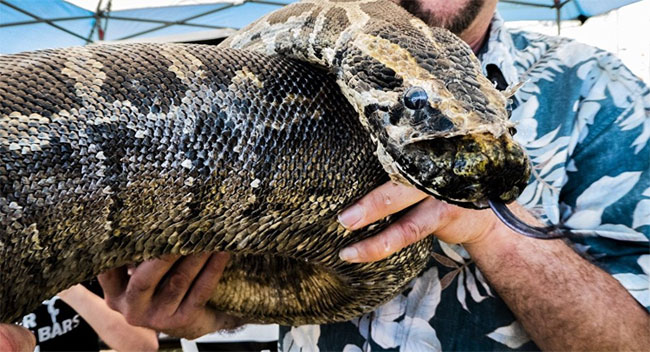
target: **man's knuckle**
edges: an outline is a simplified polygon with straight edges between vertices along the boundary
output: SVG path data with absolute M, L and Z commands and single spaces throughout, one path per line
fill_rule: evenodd
M 171 316 L 163 312 L 158 312 L 151 315 L 147 324 L 147 327 L 151 328 L 158 331 L 162 331 L 172 329 L 177 329 L 184 326 L 188 322 L 181 320 L 177 319 L 173 316 Z
M 171 329 L 176 329 L 182 327 L 189 322 L 177 318 L 177 314 L 171 312 L 163 307 L 158 306 L 151 309 L 144 315 L 139 326 L 145 327 L 159 331 L 163 331 Z
M 361 253 L 365 253 L 365 257 L 370 258 L 381 258 L 385 256 L 386 254 L 386 246 L 378 242 L 377 242 L 365 247 L 362 247 L 362 249 Z
M 169 293 L 177 295 L 180 294 L 184 294 L 187 288 L 191 285 L 192 279 L 186 273 L 180 272 L 176 272 L 170 276 L 168 281 L 166 285 L 166 289 Z
M 384 207 L 385 203 L 386 196 L 384 192 L 377 190 L 370 193 L 368 197 L 363 199 L 359 202 L 362 207 L 367 210 L 367 212 L 372 214 L 375 213 L 382 212 Z
M 458 218 L 460 215 L 460 210 L 458 207 L 447 205 L 445 203 L 445 205 L 438 207 L 438 218 L 442 220 L 447 223 Z
M 130 280 L 128 285 L 126 291 L 127 296 L 131 297 L 139 295 L 143 293 L 152 289 L 154 284 L 147 279 L 149 278 L 141 278 L 136 276 L 132 276 Z
M 374 204 L 377 208 L 383 208 L 388 204 L 390 204 L 390 199 L 389 195 L 385 192 L 380 190 L 375 193 L 373 202 Z
M 401 237 L 401 241 L 404 246 L 408 245 L 417 241 L 420 237 L 422 231 L 420 227 L 416 222 L 411 219 L 407 219 L 399 223 L 398 233 Z

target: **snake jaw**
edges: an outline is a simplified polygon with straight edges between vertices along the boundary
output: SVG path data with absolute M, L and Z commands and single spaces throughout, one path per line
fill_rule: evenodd
M 470 208 L 487 208 L 487 198 L 498 199 L 506 203 L 513 201 L 523 190 L 530 174 L 529 162 L 523 150 L 512 138 L 508 130 L 512 123 L 505 119 L 505 110 L 489 123 L 468 123 L 467 115 L 480 115 L 477 111 L 463 112 L 461 117 L 451 114 L 447 114 L 440 108 L 443 104 L 433 104 L 431 100 L 422 108 L 415 110 L 406 108 L 400 101 L 390 102 L 386 99 L 379 103 L 373 103 L 364 107 L 361 117 L 377 145 L 377 155 L 383 167 L 394 181 L 414 186 L 439 199 Z
M 386 156 L 379 158 L 390 175 L 399 173 L 400 177 L 390 176 L 394 179 L 404 179 L 403 183 L 411 184 L 437 198 L 466 207 L 475 208 L 487 208 L 487 199 L 498 199 L 507 203 L 515 200 L 526 185 L 530 172 L 528 160 L 522 150 L 507 133 L 496 138 L 488 132 L 466 135 L 458 135 L 446 138 L 438 136 L 434 138 L 418 140 L 400 147 L 385 141 L 381 148 Z

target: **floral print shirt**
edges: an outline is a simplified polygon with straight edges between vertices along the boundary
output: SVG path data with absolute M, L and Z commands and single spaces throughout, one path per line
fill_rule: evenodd
M 650 250 L 650 145 L 650 89 L 610 53 L 567 39 L 505 28 L 497 13 L 492 22 L 489 39 L 479 56 L 485 72 L 501 88 L 523 83 L 512 99 L 512 118 L 518 131 L 514 138 L 525 147 L 534 165 L 534 174 L 518 201 L 548 223 L 563 224 L 586 236 L 574 240 L 574 248 L 619 281 L 641 305 L 650 308 Z M 280 345 L 283 351 L 356 351 L 519 350 L 538 350 L 537 346 L 532 342 L 506 305 L 491 288 L 462 246 L 448 244 L 438 241 L 429 266 L 409 286 L 407 290 L 373 312 L 344 323 L 281 328 Z

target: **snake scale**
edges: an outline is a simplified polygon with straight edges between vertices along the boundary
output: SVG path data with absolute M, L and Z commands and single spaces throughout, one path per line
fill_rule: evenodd
M 430 255 L 431 237 L 373 264 L 348 264 L 337 258 L 338 249 L 385 229 L 391 218 L 352 233 L 339 226 L 336 216 L 346 206 L 390 178 L 413 185 L 441 199 L 467 207 L 486 208 L 488 198 L 511 202 L 524 187 L 529 175 L 528 158 L 510 136 L 506 100 L 480 72 L 480 66 L 468 47 L 445 29 L 429 28 L 390 1 L 365 0 L 357 1 L 305 1 L 274 11 L 218 46 L 151 44 L 104 45 L 48 50 L 0 56 L 0 315 L 2 322 L 13 321 L 56 292 L 110 268 L 165 255 L 225 250 L 233 255 L 210 305 L 220 310 L 260 321 L 287 324 L 323 323 L 350 319 L 374 308 L 399 293 L 424 266 Z

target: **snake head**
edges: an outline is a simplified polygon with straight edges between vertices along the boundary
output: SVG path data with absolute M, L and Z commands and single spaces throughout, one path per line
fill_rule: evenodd
M 346 57 L 342 57 L 343 89 L 349 100 L 355 102 L 362 122 L 370 132 L 377 145 L 377 154 L 387 172 L 395 179 L 409 183 L 438 198 L 466 207 L 483 208 L 488 206 L 487 199 L 494 199 L 509 202 L 514 200 L 526 186 L 530 173 L 529 161 L 523 150 L 512 138 L 506 99 L 481 72 L 480 64 L 469 47 L 457 37 L 444 29 L 428 27 L 414 18 L 409 22 L 392 23 L 388 21 L 376 23 L 377 29 L 368 28 L 351 40 Z
M 506 110 L 506 99 L 482 74 L 479 62 L 465 43 L 446 29 L 431 28 L 391 1 L 314 1 L 299 2 L 269 15 L 222 44 L 228 46 L 288 56 L 315 64 L 333 72 L 343 93 L 359 114 L 360 119 L 377 145 L 377 153 L 384 167 L 394 179 L 412 184 L 438 198 L 470 207 L 488 207 L 488 199 L 506 202 L 514 200 L 527 183 L 530 171 L 527 157 L 509 134 L 510 124 Z

